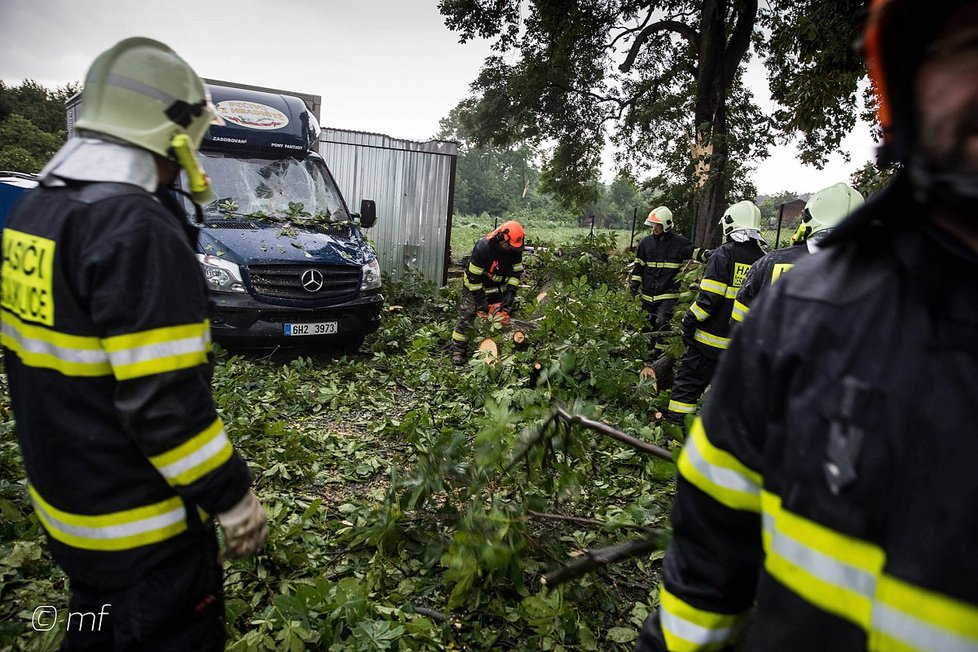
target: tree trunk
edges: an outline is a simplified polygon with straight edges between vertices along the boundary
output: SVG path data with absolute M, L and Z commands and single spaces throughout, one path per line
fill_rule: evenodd
M 718 221 L 727 203 L 726 189 L 728 173 L 726 106 L 727 93 L 746 54 L 757 13 L 757 0 L 704 0 L 701 16 L 699 55 L 697 73 L 697 86 L 694 113 L 694 131 L 691 162 L 694 188 L 693 197 L 693 240 L 699 246 L 712 247 L 719 243 Z M 727 40 L 727 17 L 735 6 L 736 22 Z

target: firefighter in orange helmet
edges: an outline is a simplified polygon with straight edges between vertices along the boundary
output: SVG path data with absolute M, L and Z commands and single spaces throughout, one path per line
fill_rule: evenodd
M 464 365 L 467 355 L 468 330 L 477 314 L 488 312 L 490 304 L 499 304 L 499 311 L 508 316 L 514 310 L 517 290 L 523 271 L 522 257 L 523 253 L 524 233 L 522 225 L 516 221 L 508 221 L 501 224 L 484 238 L 480 239 L 474 246 L 464 273 L 459 315 L 452 337 L 451 351 L 453 365 Z

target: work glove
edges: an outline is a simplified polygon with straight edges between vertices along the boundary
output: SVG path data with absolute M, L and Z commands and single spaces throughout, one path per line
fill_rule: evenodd
M 216 516 L 224 536 L 225 546 L 221 556 L 222 560 L 250 556 L 262 547 L 267 537 L 267 521 L 265 512 L 260 502 L 253 492 L 249 490 L 242 499 L 229 510 Z
M 513 311 L 516 299 L 516 291 L 506 291 L 503 296 L 501 303 L 500 310 L 508 315 Z

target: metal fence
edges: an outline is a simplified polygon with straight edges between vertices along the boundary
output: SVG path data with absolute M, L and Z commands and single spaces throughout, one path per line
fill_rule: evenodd
M 382 270 L 396 279 L 408 268 L 419 270 L 428 279 L 440 284 L 447 282 L 455 172 L 458 147 L 456 143 L 440 141 L 419 142 L 397 139 L 380 134 L 325 128 L 320 137 L 319 150 L 333 174 L 351 210 L 357 211 L 362 198 L 376 201 L 378 221 L 366 234 L 376 248 Z

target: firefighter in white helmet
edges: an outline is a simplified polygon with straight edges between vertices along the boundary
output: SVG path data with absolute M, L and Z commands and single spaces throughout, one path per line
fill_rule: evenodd
M 729 207 L 720 219 L 724 243 L 714 251 L 710 258 L 700 284 L 700 292 L 683 317 L 683 339 L 687 346 L 679 361 L 666 419 L 678 425 L 684 424 L 685 416 L 695 412 L 697 402 L 709 383 L 721 355 L 729 343 L 728 332 L 734 298 L 752 264 L 764 254 L 760 244 L 764 242 L 759 232 L 761 212 L 753 202 L 741 201 Z
M 99 628 L 68 628 L 63 649 L 224 650 L 222 575 L 213 518 L 223 530 L 227 558 L 252 554 L 263 544 L 267 532 L 264 511 L 252 491 L 250 469 L 234 450 L 213 402 L 210 385 L 213 364 L 205 287 L 184 213 L 169 190 L 183 168 L 195 202 L 209 198 L 206 179 L 196 164 L 195 151 L 214 116 L 204 85 L 188 64 L 161 42 L 130 37 L 98 56 L 86 76 L 78 133 L 54 157 L 40 174 L 40 186 L 23 197 L 4 228 L 2 335 L 6 369 L 31 500 L 53 556 L 71 580 L 70 611 L 103 613 Z M 37 300 L 17 300 L 27 292 Z
M 679 295 L 678 273 L 686 260 L 706 261 L 710 251 L 694 246 L 687 238 L 673 231 L 674 224 L 671 210 L 663 205 L 651 210 L 644 224 L 652 230 L 639 244 L 630 281 L 630 288 L 633 295 L 640 295 L 643 309 L 647 314 L 647 332 L 660 332 L 669 330 L 675 305 Z M 649 354 L 654 356 L 656 349 L 664 346 L 652 335 L 649 345 Z
M 849 214 L 861 206 L 864 200 L 861 194 L 844 183 L 840 182 L 814 193 L 807 202 L 803 212 L 799 231 L 801 238 L 797 244 L 767 253 L 752 265 L 735 299 L 731 317 L 733 324 L 742 321 L 759 294 L 803 258 L 818 251 L 820 242 Z

